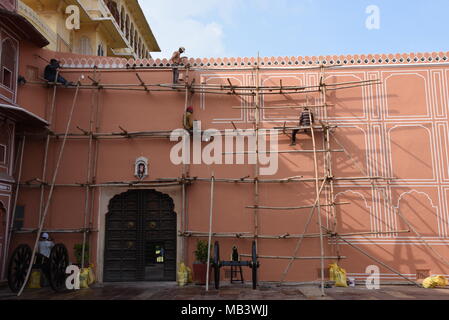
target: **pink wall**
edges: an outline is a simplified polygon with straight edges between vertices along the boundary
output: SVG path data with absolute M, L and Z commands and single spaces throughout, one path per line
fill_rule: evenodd
M 315 85 L 319 82 L 320 71 L 299 69 L 296 65 L 319 60 L 347 61 L 347 66 L 326 70 L 325 81 L 331 83 L 379 79 L 382 84 L 328 92 L 328 102 L 336 106 L 317 112 L 317 118 L 339 126 L 333 134 L 352 157 L 340 152 L 333 155 L 334 176 L 339 177 L 378 176 L 395 178 L 389 182 L 381 181 L 376 189 L 368 182 L 338 182 L 335 187 L 335 201 L 351 203 L 337 208 L 339 233 L 384 232 L 409 229 L 398 216 L 398 210 L 440 254 L 449 258 L 449 241 L 447 209 L 449 205 L 448 136 L 448 91 L 449 69 L 444 59 L 448 53 L 418 55 L 291 58 L 264 59 L 265 67 L 277 67 L 261 71 L 261 85 L 299 85 Z M 170 130 L 180 128 L 185 96 L 183 92 L 147 92 L 101 90 L 98 96 L 99 115 L 97 132 L 120 132 L 119 125 L 129 131 Z M 98 158 L 95 178 L 97 183 L 135 180 L 133 168 L 136 158 L 143 156 L 150 160 L 150 174 L 147 180 L 182 176 L 182 167 L 171 164 L 169 155 L 174 143 L 164 139 L 136 139 L 126 140 L 98 140 Z M 347 240 L 414 279 L 418 270 L 430 270 L 431 274 L 449 274 L 448 266 L 435 258 L 414 233 L 374 235 L 355 235 Z M 215 191 L 214 232 L 254 232 L 253 211 L 244 207 L 254 204 L 254 187 L 250 184 L 216 184 Z M 232 129 L 231 120 L 240 128 L 251 128 L 252 112 L 231 108 L 249 104 L 234 96 L 194 94 L 192 102 L 195 109 L 195 119 L 203 121 L 203 128 Z M 47 228 L 81 228 L 84 222 L 84 188 L 56 188 L 46 225 Z M 240 85 L 254 85 L 252 70 L 232 70 L 228 65 L 254 63 L 254 59 L 191 60 L 195 71 L 189 75 L 198 83 L 227 84 L 227 78 Z M 63 76 L 74 82 L 82 75 L 94 77 L 93 69 L 82 69 L 82 65 L 101 64 L 97 72 L 102 84 L 139 84 L 134 71 L 119 69 L 124 60 L 84 58 L 64 56 L 67 65 L 81 67 L 64 71 Z M 315 183 L 260 185 L 260 205 L 275 206 L 298 206 L 314 204 Z M 292 212 L 259 211 L 260 235 L 302 234 L 309 210 Z M 86 183 L 88 141 L 68 140 L 57 183 Z M 191 231 L 208 231 L 210 183 L 198 182 L 188 188 L 188 221 L 184 228 Z M 262 178 L 284 178 L 294 176 L 314 177 L 313 154 L 281 154 L 279 158 L 279 171 L 275 176 Z M 30 84 L 19 89 L 19 103 L 40 116 L 48 116 L 48 99 L 52 90 L 40 85 Z M 217 178 L 239 178 L 254 175 L 254 165 L 191 165 L 189 175 L 207 178 L 214 172 Z M 22 181 L 41 177 L 43 159 L 43 139 L 27 142 Z M 367 265 L 376 264 L 347 245 L 340 244 L 340 254 L 347 257 L 341 264 L 351 276 L 362 279 Z M 69 132 L 79 133 L 77 126 L 88 130 L 93 96 L 92 90 L 81 90 Z M 60 88 L 57 93 L 54 132 L 64 132 L 74 93 L 73 89 Z M 292 256 L 297 240 L 259 240 L 259 255 Z M 19 203 L 26 206 L 26 227 L 36 227 L 39 201 L 39 189 L 25 189 L 20 192 Z M 262 127 L 294 125 L 298 116 L 297 111 L 266 110 L 262 116 Z M 314 280 L 318 278 L 319 261 L 303 261 L 295 263 L 288 276 L 287 281 Z M 261 260 L 260 276 L 263 281 L 278 281 L 289 260 Z M 100 205 L 103 189 L 94 191 L 92 248 L 97 253 L 100 215 L 104 215 Z M 305 96 L 288 94 L 262 97 L 263 106 L 302 104 L 306 102 Z M 143 70 L 137 70 L 146 83 L 170 83 L 172 75 L 170 70 Z M 220 240 L 222 255 L 226 260 L 234 243 L 242 253 L 250 253 L 251 240 Z M 280 150 L 312 149 L 311 139 L 300 133 L 297 147 L 290 147 L 288 137 L 280 135 Z M 22 55 L 21 72 L 37 66 L 41 74 L 44 64 L 29 51 Z M 300 256 L 319 256 L 319 239 L 305 239 Z M 52 141 L 49 158 L 48 182 L 55 165 L 61 141 Z M 81 235 L 55 235 L 56 241 L 66 243 L 72 256 L 73 243 L 81 242 Z M 193 264 L 194 239 L 186 239 L 187 264 Z M 390 271 L 380 266 L 383 280 L 400 280 Z M 31 236 L 19 235 L 14 237 L 12 248 L 21 242 L 31 240 Z M 330 223 L 330 209 L 322 209 L 322 217 L 325 224 Z M 307 233 L 319 233 L 316 216 Z M 309 94 L 309 103 L 319 103 L 319 94 Z M 334 255 L 333 247 L 326 241 L 326 255 Z M 141 61 L 152 65 L 167 61 Z M 51 57 L 51 52 L 40 50 L 45 57 Z M 213 70 L 214 62 L 224 70 Z M 322 147 L 322 135 L 318 134 L 317 139 Z M 337 143 L 332 142 L 332 148 L 341 149 Z M 320 154 L 319 163 L 322 171 L 323 158 Z

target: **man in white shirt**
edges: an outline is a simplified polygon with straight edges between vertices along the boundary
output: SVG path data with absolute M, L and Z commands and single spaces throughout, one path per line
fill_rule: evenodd
M 38 245 L 39 253 L 41 255 L 48 259 L 50 256 L 51 251 L 54 246 L 54 243 L 50 238 L 48 233 L 43 233 L 41 236 L 41 238 Z

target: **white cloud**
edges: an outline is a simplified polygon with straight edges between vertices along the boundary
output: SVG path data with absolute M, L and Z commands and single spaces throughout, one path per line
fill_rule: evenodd
M 158 0 L 140 0 L 139 2 L 147 18 L 162 51 L 161 53 L 152 53 L 153 58 L 169 58 L 173 52 L 181 46 L 186 48 L 186 55 L 190 57 L 214 57 L 225 56 L 227 52 L 224 42 L 225 35 L 222 20 L 226 23 L 232 22 L 232 12 L 238 0 L 229 0 L 225 2 L 221 0 L 166 0 L 162 1 Z M 219 21 L 212 21 L 204 22 L 212 12 L 219 13 Z

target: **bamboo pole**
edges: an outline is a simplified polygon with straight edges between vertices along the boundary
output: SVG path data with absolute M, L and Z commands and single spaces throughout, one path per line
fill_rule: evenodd
M 278 256 L 262 255 L 258 255 L 258 258 L 261 259 L 283 260 L 292 260 L 290 259 L 299 260 L 319 260 L 323 257 L 320 256 L 314 257 L 313 256 L 307 257 L 302 257 L 282 256 Z M 342 256 L 325 256 L 324 259 L 326 260 L 330 260 L 345 259 L 348 257 Z M 246 254 L 240 254 L 241 257 L 252 257 L 252 255 Z
M 310 206 L 288 207 L 281 207 L 261 206 L 248 206 L 245 208 L 249 209 L 253 209 L 257 208 L 261 210 L 278 210 L 283 211 L 296 210 L 313 208 L 315 207 L 314 205 L 310 205 Z M 326 205 L 320 205 L 323 207 L 328 206 L 326 207 L 331 207 L 337 205 L 344 205 L 351 204 L 348 202 L 343 202 L 339 203 L 334 203 Z
M 324 180 L 320 188 L 318 196 L 315 200 L 315 202 L 314 206 L 311 210 L 307 221 L 304 227 L 304 231 L 303 231 L 302 235 L 300 235 L 294 251 L 293 257 L 297 257 L 298 255 L 299 250 L 302 244 L 305 235 L 311 222 L 313 216 L 317 205 L 319 200 L 318 198 L 320 195 L 326 183 L 326 180 Z M 294 261 L 294 259 L 292 259 L 287 266 L 284 271 L 281 277 L 280 283 L 283 283 Z
M 54 185 L 58 174 L 60 165 L 64 151 L 67 139 L 64 139 L 61 148 L 54 173 L 52 181 L 52 185 L 50 190 L 45 208 L 43 214 L 42 218 L 39 224 L 39 231 L 36 238 L 33 251 L 31 258 L 31 262 L 28 268 L 26 276 L 23 284 L 17 296 L 20 296 L 27 284 L 33 265 L 34 258 L 35 258 L 38 247 L 39 238 L 45 221 L 46 216 L 47 216 L 53 193 L 54 189 Z M 79 88 L 78 88 L 76 89 L 72 105 L 67 124 L 66 131 L 68 133 L 76 104 L 79 92 Z M 79 82 L 78 83 L 77 87 L 79 87 Z
M 96 91 L 92 91 L 91 102 L 91 111 L 89 125 L 89 129 L 88 133 L 89 135 L 88 145 L 87 166 L 87 182 L 90 184 L 92 183 L 92 156 L 93 138 L 93 134 L 95 118 L 95 95 Z M 85 198 L 84 217 L 83 226 L 85 230 L 87 227 L 90 211 L 89 203 L 90 197 L 91 189 L 90 185 L 87 185 L 85 187 Z M 86 242 L 88 242 L 88 235 L 85 231 L 83 234 L 82 250 L 81 261 L 81 268 L 84 269 L 85 265 L 85 260 Z M 94 82 L 98 83 L 97 78 L 96 69 L 94 72 Z M 136 72 L 136 76 L 142 81 L 137 73 Z M 90 244 L 89 249 L 90 251 Z
M 207 264 L 206 285 L 206 292 L 210 291 L 209 290 L 209 286 L 210 268 L 210 255 L 211 247 L 212 235 L 213 215 L 214 194 L 214 174 L 212 174 L 210 197 L 210 207 L 209 224 L 209 228 L 208 247 Z
M 324 287 L 324 254 L 325 256 L 324 249 L 324 240 L 322 232 L 321 207 L 321 203 L 320 198 L 321 192 L 319 189 L 319 182 L 318 163 L 315 134 L 313 127 L 313 121 L 312 116 L 310 111 L 309 113 L 309 119 L 311 126 L 312 141 L 314 153 L 314 160 L 315 180 L 316 178 L 315 184 L 317 199 L 317 208 L 318 222 L 320 229 L 320 239 L 321 271 L 321 288 L 322 296 L 325 296 Z
M 108 182 L 95 184 L 87 183 L 59 184 L 55 184 L 55 187 L 72 187 L 77 188 L 89 186 L 92 188 L 99 187 L 117 186 L 142 187 L 158 187 L 188 184 L 196 182 L 210 182 L 211 180 L 207 178 L 177 178 L 171 179 L 167 179 L 153 180 L 152 181 L 138 182 L 130 181 L 132 182 Z M 261 184 L 277 184 L 300 183 L 313 182 L 316 180 L 312 178 L 286 178 L 284 179 L 261 179 L 257 181 Z M 329 177 L 325 178 L 320 178 L 319 181 L 331 180 L 342 181 L 391 180 L 395 178 L 373 177 L 364 177 L 332 178 Z M 254 184 L 256 179 L 219 179 L 217 178 L 213 180 L 217 183 L 250 184 Z M 37 183 L 25 182 L 20 183 L 20 187 L 37 188 L 42 186 L 49 187 L 49 183 L 35 179 Z
M 289 233 L 281 235 L 259 235 L 258 239 L 273 240 L 288 240 L 292 239 L 313 238 L 320 238 L 320 233 L 302 234 L 294 234 L 290 235 Z M 222 232 L 220 233 L 212 233 L 212 236 L 216 238 L 225 238 L 248 239 L 254 239 L 254 235 L 247 232 Z M 359 236 L 389 234 L 395 234 L 410 233 L 410 230 L 394 230 L 396 231 L 380 232 L 358 232 L 350 233 L 338 234 L 339 237 L 350 237 Z M 180 232 L 178 236 L 189 238 L 189 237 L 198 238 L 204 238 L 209 236 L 209 232 L 189 231 L 184 232 Z M 329 232 L 323 236 L 329 238 L 334 238 L 338 235 L 335 233 Z
M 50 107 L 49 120 L 49 127 L 51 128 L 53 125 L 54 112 L 55 108 L 56 98 L 57 87 L 56 83 L 59 73 L 59 71 L 57 71 L 55 81 L 55 85 L 53 85 L 53 90 Z M 45 181 L 46 179 L 47 172 L 48 152 L 49 154 L 50 140 L 51 138 L 48 131 L 46 134 L 46 143 L 44 153 L 44 158 L 42 174 L 42 180 Z M 44 207 L 44 202 L 45 190 L 44 186 L 42 186 L 40 192 L 39 215 L 39 220 L 40 222 L 42 218 L 42 214 Z
M 389 270 L 403 278 L 409 282 L 417 286 L 417 287 L 421 287 L 421 285 L 407 277 L 398 271 L 394 269 L 385 263 L 376 258 L 362 249 L 343 238 L 340 238 L 341 240 L 356 250 L 369 258 L 377 263 L 381 264 L 383 266 Z
M 287 154 L 300 153 L 302 154 L 307 153 L 305 154 L 311 153 L 315 154 L 316 153 L 338 152 L 345 152 L 342 150 L 289 150 L 271 151 L 270 149 L 269 153 L 274 154 Z M 252 152 L 254 151 L 245 151 L 243 152 L 225 152 L 221 153 L 224 155 L 228 155 L 232 154 L 241 155 L 254 154 L 258 155 L 259 153 L 258 151 Z
M 20 189 L 20 185 L 18 184 L 17 183 L 14 196 L 14 200 L 12 208 L 12 211 L 10 215 L 10 221 L 8 225 L 7 223 L 7 237 L 5 240 L 3 258 L 4 256 L 2 270 L 0 270 L 0 271 L 4 270 L 5 265 L 8 254 L 9 248 L 11 241 L 12 232 L 14 224 L 15 216 L 17 207 L 18 197 Z M 20 181 L 22 174 L 23 161 L 24 151 L 26 141 L 26 137 L 23 137 L 23 138 L 20 149 L 20 155 L 18 175 L 18 181 Z
M 69 233 L 77 233 L 82 234 L 94 231 L 95 230 L 80 228 L 82 229 L 42 229 L 41 233 L 42 232 L 55 233 L 62 233 L 60 234 Z M 28 234 L 35 233 L 39 232 L 39 229 L 22 229 L 18 230 L 14 230 L 14 233 L 19 234 Z
M 254 112 L 255 119 L 256 141 L 256 160 L 254 168 L 254 202 L 257 207 L 259 204 L 259 192 L 260 186 L 259 182 L 260 176 L 260 166 L 259 151 L 260 147 L 259 143 L 260 123 L 260 87 L 261 83 L 260 74 L 260 57 L 258 52 L 257 61 L 257 65 L 255 69 L 255 85 L 256 89 L 255 102 L 255 114 Z M 259 212 L 258 208 L 254 208 L 254 232 L 256 248 L 256 255 L 259 250 L 259 243 L 258 239 L 259 233 Z M 258 270 L 255 271 L 258 273 Z

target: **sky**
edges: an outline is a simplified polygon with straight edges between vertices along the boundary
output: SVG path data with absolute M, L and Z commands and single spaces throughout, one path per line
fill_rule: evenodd
M 194 58 L 227 57 L 235 57 L 270 56 L 301 56 L 359 54 L 394 53 L 449 51 L 449 0 L 432 0 L 426 1 L 406 0 L 139 0 L 139 1 L 162 51 L 161 53 L 152 53 L 153 58 L 170 58 L 171 54 L 181 46 L 186 48 L 186 56 Z

